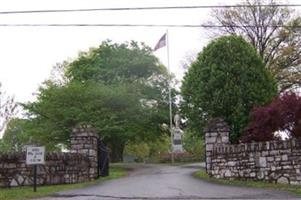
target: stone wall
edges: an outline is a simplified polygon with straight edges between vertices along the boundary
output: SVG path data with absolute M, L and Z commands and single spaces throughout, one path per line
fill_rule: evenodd
M 206 154 L 206 170 L 209 175 L 216 178 L 224 178 L 233 179 L 235 178 L 247 180 L 264 180 L 277 183 L 286 183 L 298 185 L 301 185 L 301 140 L 294 139 L 283 141 L 279 141 L 244 143 L 235 145 L 229 144 L 229 128 L 223 120 L 219 119 L 213 119 L 209 124 L 205 130 Z
M 46 165 L 38 165 L 37 170 L 37 184 L 42 185 L 49 184 L 53 184 L 74 183 L 81 182 L 89 180 L 89 176 L 88 169 L 90 164 L 89 159 L 81 154 L 77 153 L 55 153 L 46 153 Z M 25 164 L 25 160 L 26 152 L 22 153 L 18 153 L 4 154 L 0 155 L 0 186 L 3 187 L 15 186 L 32 185 L 33 181 L 33 166 L 29 166 Z
M 98 136 L 95 130 L 88 126 L 82 126 L 74 129 L 70 139 L 71 143 L 71 153 L 51 152 L 46 153 L 45 160 L 45 165 L 38 165 L 37 170 L 37 184 L 42 185 L 75 183 L 87 181 L 97 178 L 98 175 L 97 170 L 98 167 L 97 162 L 97 144 Z M 0 187 L 32 185 L 33 181 L 33 166 L 26 165 L 26 153 L 23 152 L 16 153 L 0 154 Z

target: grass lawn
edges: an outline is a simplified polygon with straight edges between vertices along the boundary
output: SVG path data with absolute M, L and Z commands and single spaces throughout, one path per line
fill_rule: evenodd
M 298 195 L 301 196 L 301 187 L 296 185 L 280 184 L 270 183 L 263 181 L 252 181 L 232 180 L 228 180 L 222 179 L 212 178 L 208 176 L 205 170 L 200 170 L 194 174 L 195 177 L 211 182 L 219 184 L 229 185 L 238 186 L 242 186 L 258 188 L 273 189 L 277 190 L 281 190 L 293 193 Z
M 110 168 L 110 176 L 106 177 L 102 177 L 96 180 L 89 182 L 73 184 L 54 185 L 50 186 L 39 186 L 37 187 L 37 191 L 35 194 L 33 191 L 33 187 L 22 187 L 7 189 L 0 188 L 0 200 L 23 200 L 33 198 L 44 197 L 57 192 L 68 190 L 81 188 L 85 187 L 107 180 L 119 178 L 127 175 L 127 169 L 121 167 L 115 166 L 111 167 Z

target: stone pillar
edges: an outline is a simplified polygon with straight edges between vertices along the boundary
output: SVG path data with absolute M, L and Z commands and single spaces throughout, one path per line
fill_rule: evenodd
M 88 125 L 80 125 L 73 129 L 71 136 L 71 151 L 74 152 L 83 154 L 89 158 L 90 162 L 90 164 L 89 169 L 87 169 L 89 176 L 90 180 L 94 179 L 98 177 L 98 173 L 97 169 L 98 165 L 98 139 L 99 137 L 95 129 Z
M 205 147 L 206 153 L 205 151 L 206 159 L 206 170 L 209 175 L 212 175 L 212 163 L 211 163 L 214 146 L 217 144 L 229 144 L 229 126 L 225 123 L 223 119 L 219 118 L 214 118 L 210 120 L 209 120 L 207 125 L 204 130 L 205 136 L 205 141 L 206 149 Z

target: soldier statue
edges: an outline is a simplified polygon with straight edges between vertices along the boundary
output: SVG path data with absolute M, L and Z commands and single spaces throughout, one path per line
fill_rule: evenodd
M 175 114 L 174 119 L 175 127 L 179 129 L 180 127 L 181 122 L 181 118 L 179 114 L 180 113 L 176 113 L 176 116 Z

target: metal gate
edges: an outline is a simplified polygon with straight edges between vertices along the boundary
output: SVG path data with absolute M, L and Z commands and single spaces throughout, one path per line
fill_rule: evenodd
M 98 140 L 98 176 L 103 176 L 101 177 L 108 176 L 109 174 L 109 153 L 108 149 L 104 143 L 99 139 Z

